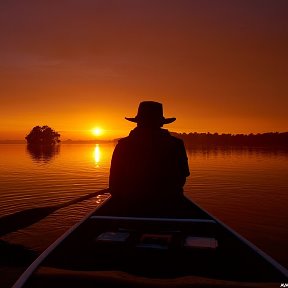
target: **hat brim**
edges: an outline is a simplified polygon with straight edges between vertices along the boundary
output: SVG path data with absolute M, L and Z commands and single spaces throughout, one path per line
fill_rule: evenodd
M 174 118 L 163 118 L 161 122 L 163 124 L 169 124 L 175 121 L 177 119 L 173 117 Z M 142 121 L 136 117 L 135 118 L 131 118 L 125 117 L 125 119 L 131 122 L 138 123 Z

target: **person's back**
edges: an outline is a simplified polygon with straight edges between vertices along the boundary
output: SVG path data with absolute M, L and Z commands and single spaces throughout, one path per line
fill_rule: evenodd
M 170 135 L 168 131 L 160 128 L 148 129 L 144 127 L 138 127 L 131 131 L 130 135 L 124 139 L 120 140 L 114 151 L 112 161 L 110 173 L 110 186 L 112 196 L 120 200 L 148 202 L 149 201 L 172 201 L 176 198 L 182 197 L 184 183 L 186 178 L 189 174 L 185 149 L 182 141 Z
M 186 178 L 189 174 L 189 170 L 185 148 L 182 140 L 172 136 L 167 130 L 161 129 L 163 125 L 175 121 L 175 118 L 163 118 L 162 104 L 150 101 L 140 102 L 137 117 L 125 119 L 137 123 L 137 127 L 130 132 L 129 136 L 120 140 L 115 148 L 112 159 L 110 171 L 109 186 L 113 201 L 119 209 L 126 210 L 128 214 L 132 211 L 142 214 L 156 213 L 156 211 L 172 209 L 176 204 L 181 202 L 184 198 L 183 193 L 183 188 Z

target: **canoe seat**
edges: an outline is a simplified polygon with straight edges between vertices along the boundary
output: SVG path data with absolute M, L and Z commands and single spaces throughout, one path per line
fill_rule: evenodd
M 216 224 L 216 221 L 210 219 L 194 218 L 167 218 L 147 217 L 132 217 L 106 216 L 92 216 L 91 215 L 90 220 L 103 220 L 112 221 L 110 220 L 119 221 L 126 221 L 143 222 L 147 222 L 174 223 L 193 223 L 212 224 Z

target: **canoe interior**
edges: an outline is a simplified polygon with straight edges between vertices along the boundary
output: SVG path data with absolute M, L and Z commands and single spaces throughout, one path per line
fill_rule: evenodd
M 99 287 L 115 287 L 147 287 L 169 287 L 176 282 L 175 287 L 194 287 L 195 279 L 207 279 L 219 284 L 217 287 L 242 287 L 240 283 L 249 283 L 253 286 L 260 282 L 263 288 L 265 283 L 280 283 L 287 280 L 280 272 L 232 234 L 220 225 L 204 212 L 192 203 L 189 209 L 191 217 L 181 217 L 189 214 L 186 210 L 173 218 L 169 215 L 165 217 L 158 217 L 158 215 L 145 215 L 141 217 L 130 214 L 119 217 L 110 212 L 109 202 L 99 209 L 54 249 L 43 262 L 26 284 L 25 287 L 58 287 L 56 283 L 61 283 L 61 287 L 79 287 L 79 282 L 86 287 Z M 190 239 L 196 240 L 196 245 L 188 246 Z M 218 281 L 222 281 L 220 285 Z

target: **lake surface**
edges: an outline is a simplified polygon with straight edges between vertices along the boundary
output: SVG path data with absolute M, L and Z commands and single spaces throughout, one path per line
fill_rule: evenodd
M 187 149 L 191 175 L 187 180 L 185 188 L 186 195 L 202 207 L 245 237 L 285 266 L 288 267 L 288 157 L 288 152 L 282 151 L 255 149 Z M 25 145 L 19 144 L 10 145 L 0 144 L 0 217 L 30 208 L 40 207 L 59 204 L 108 187 L 109 168 L 114 144 L 62 144 L 56 151 L 29 151 Z M 40 252 L 50 244 L 65 231 L 98 205 L 99 199 L 94 196 L 89 199 L 57 210 L 39 222 L 21 230 L 4 235 L 1 239 L 13 243 L 20 244 Z

